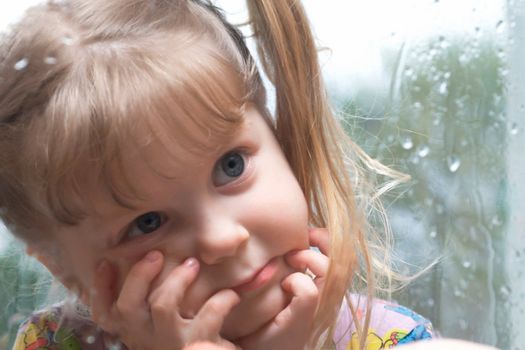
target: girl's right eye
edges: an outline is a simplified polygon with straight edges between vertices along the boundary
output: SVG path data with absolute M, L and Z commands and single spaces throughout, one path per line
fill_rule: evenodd
M 160 213 L 156 212 L 149 212 L 139 216 L 135 220 L 130 227 L 127 234 L 127 238 L 132 238 L 134 237 L 151 233 L 157 230 L 164 222 L 164 218 Z

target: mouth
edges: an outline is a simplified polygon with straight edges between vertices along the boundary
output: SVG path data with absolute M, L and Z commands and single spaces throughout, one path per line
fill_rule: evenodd
M 272 279 L 275 275 L 278 269 L 278 262 L 277 257 L 273 258 L 265 265 L 258 270 L 252 275 L 244 281 L 232 288 L 236 293 L 244 293 L 253 291 L 261 288 L 268 284 Z

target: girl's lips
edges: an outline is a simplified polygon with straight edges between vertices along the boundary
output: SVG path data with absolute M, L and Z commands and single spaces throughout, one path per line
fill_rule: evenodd
M 232 288 L 235 292 L 240 293 L 249 292 L 264 286 L 273 278 L 276 273 L 278 269 L 278 263 L 277 258 L 273 258 L 264 266 L 259 270 L 247 281 L 236 286 Z

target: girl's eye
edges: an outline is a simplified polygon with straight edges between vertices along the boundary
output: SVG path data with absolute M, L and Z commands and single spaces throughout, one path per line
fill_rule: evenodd
M 225 185 L 230 182 L 242 175 L 245 169 L 245 161 L 243 156 L 239 151 L 234 151 L 228 153 L 221 158 L 216 165 L 214 171 L 213 177 L 213 181 L 216 186 L 221 186 Z
M 150 212 L 140 216 L 136 218 L 131 227 L 127 235 L 128 238 L 133 238 L 133 237 L 151 233 L 157 230 L 163 223 L 163 218 L 161 214 L 157 212 Z

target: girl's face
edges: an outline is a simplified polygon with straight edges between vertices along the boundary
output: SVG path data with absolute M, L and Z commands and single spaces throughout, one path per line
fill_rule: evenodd
M 178 149 L 175 157 L 169 156 L 164 147 L 156 143 L 149 145 L 145 153 L 130 156 L 125 161 L 127 176 L 140 191 L 140 200 L 136 204 L 137 209 L 127 209 L 116 204 L 104 190 L 93 191 L 91 200 L 96 211 L 78 226 L 60 229 L 57 234 L 66 274 L 71 275 L 85 291 L 92 286 L 98 264 L 103 260 L 109 261 L 117 270 L 119 290 L 130 268 L 152 250 L 159 250 L 164 254 L 165 262 L 163 269 L 151 288 L 163 281 L 172 269 L 189 257 L 196 257 L 200 263 L 200 274 L 186 293 L 180 308 L 182 315 L 190 318 L 195 315 L 206 300 L 219 290 L 236 287 L 252 278 L 264 267 L 270 266 L 270 279 L 260 285 L 236 289 L 242 300 L 233 310 L 223 325 L 222 335 L 230 340 L 252 333 L 269 321 L 288 304 L 289 297 L 280 286 L 281 280 L 294 271 L 285 262 L 284 255 L 291 251 L 308 247 L 307 221 L 307 205 L 303 194 L 272 132 L 257 109 L 251 106 L 246 109 L 245 118 L 237 132 L 221 145 L 206 145 L 213 151 L 200 156 Z

